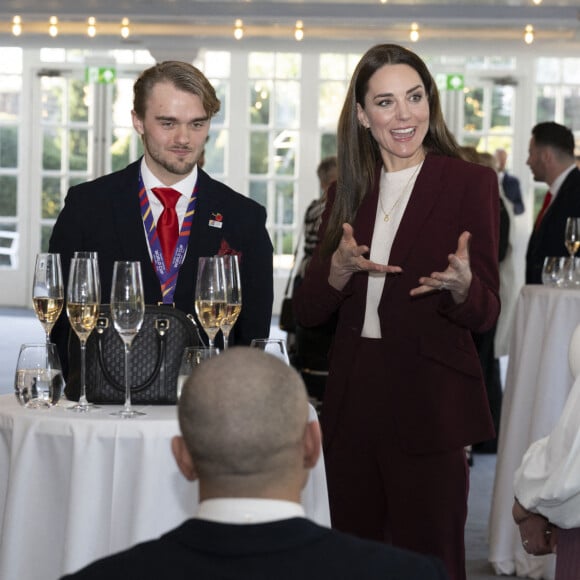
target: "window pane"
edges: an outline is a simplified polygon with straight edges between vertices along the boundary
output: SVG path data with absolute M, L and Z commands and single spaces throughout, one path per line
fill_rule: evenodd
M 70 130 L 70 138 L 69 149 L 70 153 L 69 164 L 69 169 L 74 170 L 87 170 L 88 166 L 88 130 Z
M 42 219 L 56 219 L 57 216 L 60 210 L 61 188 L 61 182 L 60 178 L 48 177 L 44 177 L 42 181 L 42 213 L 41 215 Z
M 295 79 L 300 78 L 301 58 L 299 54 L 293 53 L 288 54 L 276 54 L 276 70 L 275 77 L 281 79 Z
M 267 190 L 267 183 L 262 181 L 259 182 L 255 181 L 250 181 L 249 197 L 257 202 L 267 208 L 267 197 L 268 199 Z
M 251 124 L 256 125 L 264 125 L 268 126 L 270 122 L 270 99 L 272 91 L 272 83 L 267 81 L 257 81 L 250 90 L 250 106 Z
M 563 82 L 573 84 L 580 84 L 580 58 L 564 58 L 562 60 Z
M 69 115 L 70 121 L 77 122 L 88 121 L 88 110 L 86 94 L 87 88 L 84 83 L 78 80 L 72 80 L 69 85 Z
M 469 131 L 474 131 L 481 130 L 483 126 L 483 89 L 480 88 L 468 90 L 465 94 L 464 107 L 464 130 Z
M 325 82 L 320 84 L 319 93 L 319 110 L 318 114 L 320 127 L 335 130 L 344 102 L 346 91 L 346 86 L 344 82 Z
M 61 166 L 62 134 L 63 135 L 61 130 L 53 128 L 44 128 L 43 133 L 43 169 L 48 170 L 60 170 Z
M 0 176 L 0 215 L 8 217 L 16 216 L 17 210 L 17 180 L 16 176 L 5 176 Z
M 580 88 L 576 88 L 566 87 L 563 92 L 564 94 L 564 120 L 563 124 L 570 128 L 572 131 L 576 131 L 580 130 Z
M 298 132 L 285 130 L 278 133 L 274 141 L 275 155 L 275 172 L 279 175 L 294 175 L 296 162 L 296 153 L 298 146 Z
M 278 81 L 276 84 L 276 91 L 275 114 L 274 122 L 276 127 L 298 128 L 299 123 L 300 84 L 296 82 L 286 82 Z
M 542 122 L 553 121 L 555 117 L 556 103 L 555 89 L 552 87 L 540 87 L 537 89 L 536 106 L 536 122 Z
M 250 137 L 250 174 L 267 174 L 268 170 L 268 134 L 264 132 L 251 132 Z
M 536 81 L 538 83 L 560 83 L 560 59 L 556 58 L 540 58 L 537 60 Z
M 277 182 L 276 187 L 277 211 L 277 224 L 285 224 L 292 225 L 294 221 L 294 214 L 293 191 L 294 186 L 292 182 Z
M 248 73 L 250 78 L 258 78 L 263 77 L 270 78 L 274 77 L 274 53 L 252 53 L 249 55 L 248 68 Z
M 204 169 L 211 174 L 224 174 L 226 169 L 225 166 L 225 152 L 227 145 L 228 132 L 224 130 L 217 132 L 211 132 L 205 148 L 205 162 Z
M 22 49 L 15 47 L 0 47 L 0 62 L 2 62 L 2 68 L 4 73 L 18 74 L 22 73 Z
M 6 254 L 0 254 L 0 267 L 4 269 L 9 268 L 18 268 L 18 255 L 14 252 L 17 250 L 18 238 L 19 235 L 16 231 L 16 225 L 12 223 L 0 223 L 0 247 L 1 247 L 10 253 Z
M 48 252 L 49 242 L 53 227 L 52 225 L 43 225 L 41 228 L 41 252 Z
M 133 137 L 133 129 L 116 128 L 113 131 L 111 146 L 111 161 L 112 171 L 117 171 L 127 166 L 131 160 L 131 145 Z
M 344 55 L 330 54 L 321 54 L 320 59 L 320 79 L 345 79 L 347 75 L 346 65 L 347 65 Z
M 3 127 L 0 126 L 0 167 L 5 168 L 16 168 L 18 164 L 18 128 L 9 126 Z
M 42 109 L 41 113 L 43 122 L 51 122 L 58 123 L 62 121 L 63 86 L 63 79 L 55 77 L 41 77 L 42 100 Z
M 20 113 L 20 96 L 22 84 L 22 80 L 20 76 L 0 75 L 0 117 L 5 121 L 17 121 Z M 0 49 L 0 56 L 2 53 Z M 5 63 L 3 63 L 4 68 Z
M 515 93 L 514 87 L 510 86 L 494 86 L 492 94 L 492 107 L 491 130 L 500 130 L 511 129 L 512 125 L 513 108 Z

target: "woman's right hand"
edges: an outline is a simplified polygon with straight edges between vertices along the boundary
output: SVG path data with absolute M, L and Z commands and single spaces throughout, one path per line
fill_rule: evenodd
M 402 272 L 401 268 L 397 266 L 378 264 L 369 260 L 363 256 L 369 252 L 369 247 L 362 245 L 358 245 L 354 237 L 354 232 L 352 226 L 347 223 L 343 223 L 343 234 L 337 250 L 332 254 L 330 272 L 328 282 L 335 289 L 341 291 L 346 285 L 350 279 L 353 273 L 362 271 L 371 272 L 398 273 Z

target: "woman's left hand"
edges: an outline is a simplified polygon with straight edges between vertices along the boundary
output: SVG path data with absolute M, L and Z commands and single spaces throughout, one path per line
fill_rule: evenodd
M 411 296 L 416 296 L 435 291 L 447 290 L 451 292 L 452 297 L 456 304 L 462 304 L 467 298 L 472 279 L 472 274 L 470 266 L 469 247 L 471 236 L 469 232 L 465 231 L 459 237 L 456 252 L 448 255 L 449 265 L 445 271 L 441 272 L 432 272 L 430 276 L 418 278 L 420 286 L 409 291 Z

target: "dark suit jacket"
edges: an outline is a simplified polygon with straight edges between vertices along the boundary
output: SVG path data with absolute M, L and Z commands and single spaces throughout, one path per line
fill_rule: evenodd
M 580 172 L 579 168 L 574 168 L 566 178 L 556 196 L 545 213 L 537 230 L 532 231 L 528 245 L 526 257 L 526 284 L 541 284 L 543 263 L 546 256 L 569 256 L 568 252 L 565 246 L 565 226 L 567 217 L 580 217 Z
M 390 376 L 379 377 L 380 385 L 390 384 L 393 399 L 382 403 L 393 410 L 400 442 L 410 452 L 426 453 L 460 448 L 467 444 L 492 438 L 493 432 L 479 359 L 470 332 L 483 332 L 493 326 L 499 314 L 498 234 L 499 196 L 497 175 L 489 168 L 442 156 L 430 154 L 425 159 L 392 246 L 389 263 L 402 267 L 402 274 L 387 276 L 379 306 L 384 362 L 368 361 L 371 368 L 388 367 Z M 342 293 L 328 285 L 330 259 L 321 257 L 317 249 L 295 300 L 298 322 L 306 326 L 320 324 L 338 310 L 339 318 L 330 360 L 330 373 L 327 384 L 322 416 L 325 448 L 331 447 L 334 433 L 343 415 L 349 412 L 341 403 L 346 389 L 357 389 L 356 377 L 349 377 L 364 320 L 368 275 L 362 272 L 354 274 Z M 409 296 L 410 290 L 418 286 L 420 277 L 448 267 L 448 254 L 456 251 L 459 235 L 466 230 L 471 232 L 470 259 L 473 276 L 467 300 L 459 306 L 454 303 L 449 292 L 434 292 L 415 298 Z M 353 224 L 357 244 L 371 245 L 378 201 L 379 177 L 378 172 L 374 187 L 364 199 Z M 387 388 L 376 388 L 377 401 L 381 401 Z M 327 210 L 321 226 L 325 229 L 329 214 Z M 379 426 L 382 433 L 390 432 L 386 426 Z M 334 197 L 331 191 L 330 210 Z
M 295 518 L 265 524 L 247 525 L 231 525 L 192 519 L 156 540 L 140 544 L 129 550 L 96 562 L 77 573 L 64 577 L 68 580 L 114 579 L 125 580 L 193 579 L 200 580 L 304 580 L 339 579 L 424 580 L 445 580 L 447 576 L 440 563 L 436 560 L 374 542 L 363 540 L 322 527 L 304 518 Z
M 506 198 L 512 202 L 515 216 L 521 214 L 525 211 L 519 180 L 516 177 L 504 172 L 502 182 L 502 187 Z
M 265 226 L 266 212 L 263 207 L 212 178 L 202 170 L 198 169 L 198 198 L 185 260 L 180 270 L 174 297 L 175 306 L 187 313 L 194 313 L 194 299 L 198 257 L 216 255 L 225 241 L 230 248 L 241 253 L 241 274 L 243 294 L 243 308 L 232 333 L 234 344 L 249 344 L 252 338 L 269 336 L 273 297 L 273 248 Z M 136 260 L 141 262 L 146 304 L 155 304 L 161 300 L 160 285 L 150 257 L 139 205 L 138 190 L 139 160 L 122 170 L 71 188 L 53 230 L 48 251 L 61 253 L 65 284 L 68 277 L 70 260 L 76 250 L 98 251 L 103 303 L 109 303 L 114 260 Z M 58 343 L 61 356 L 65 358 L 68 324 L 64 312 L 52 337 Z M 221 230 L 208 225 L 214 213 L 223 215 Z

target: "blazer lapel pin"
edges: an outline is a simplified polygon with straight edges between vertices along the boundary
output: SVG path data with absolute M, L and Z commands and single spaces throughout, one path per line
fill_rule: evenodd
M 221 229 L 223 225 L 223 214 L 219 213 L 212 212 L 210 215 L 210 219 L 208 223 L 209 226 L 212 227 L 216 228 Z
M 242 252 L 234 249 L 229 246 L 228 242 L 224 239 L 222 239 L 217 255 L 219 256 L 230 255 L 238 255 L 240 262 L 242 258 Z

